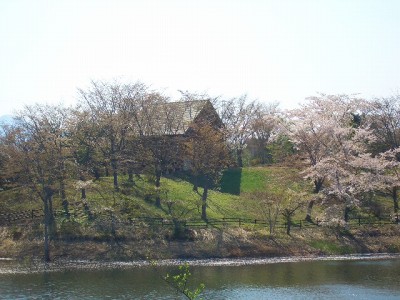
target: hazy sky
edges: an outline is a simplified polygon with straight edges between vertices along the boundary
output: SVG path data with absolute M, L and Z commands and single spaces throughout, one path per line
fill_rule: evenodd
M 76 100 L 76 87 L 86 88 L 91 79 L 109 80 L 116 78 L 131 81 L 141 80 L 177 99 L 177 89 L 206 92 L 212 95 L 237 96 L 246 93 L 252 98 L 267 102 L 279 101 L 283 108 L 293 107 L 305 98 L 318 92 L 331 93 L 360 93 L 363 97 L 386 96 L 400 90 L 400 0 L 335 0 L 293 1 L 267 0 L 153 1 L 146 0 L 114 1 L 69 0 L 39 1 L 0 0 L 0 115 L 8 114 L 26 104 L 38 102 L 74 104 Z

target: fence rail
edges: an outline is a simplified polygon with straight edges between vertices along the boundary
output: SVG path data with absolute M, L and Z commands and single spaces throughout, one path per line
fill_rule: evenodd
M 120 226 L 136 226 L 140 227 L 151 226 L 157 226 L 164 227 L 181 225 L 186 228 L 226 227 L 228 226 L 235 227 L 249 226 L 258 227 L 269 227 L 271 223 L 264 219 L 236 218 L 229 217 L 218 219 L 209 219 L 205 221 L 201 219 L 191 219 L 179 220 L 160 218 L 142 217 L 122 219 L 117 218 L 111 211 L 94 214 L 91 219 L 98 223 L 102 223 L 106 226 L 111 223 Z M 11 226 L 36 224 L 43 221 L 44 215 L 42 210 L 37 209 L 6 213 L 0 213 L 0 226 Z M 381 226 L 391 224 L 400 224 L 399 214 L 388 216 L 382 216 L 381 218 L 371 217 L 357 217 L 351 218 L 347 224 L 351 227 L 369 225 L 376 225 Z M 290 223 L 293 229 L 299 228 L 325 225 L 326 222 L 316 219 L 314 224 L 303 220 L 294 220 Z M 272 224 L 274 228 L 287 228 L 287 222 L 276 221 Z M 76 210 L 71 214 L 76 217 L 87 216 L 83 210 Z M 64 215 L 63 211 L 55 211 L 54 215 L 56 218 Z M 78 204 L 73 204 L 72 207 L 78 207 Z
M 23 222 L 28 222 L 37 221 L 43 218 L 44 216 L 43 211 L 41 210 L 36 209 L 32 210 L 28 210 L 15 212 L 7 213 L 0 213 L 0 224 L 1 226 L 12 225 L 17 225 Z

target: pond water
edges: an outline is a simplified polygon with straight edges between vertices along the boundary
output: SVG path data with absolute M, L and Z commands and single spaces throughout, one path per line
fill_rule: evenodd
M 400 299 L 400 258 L 354 260 L 345 259 L 291 262 L 282 260 L 271 263 L 261 263 L 251 264 L 251 260 L 243 264 L 229 265 L 229 262 L 218 264 L 194 265 L 190 267 L 192 275 L 190 283 L 195 286 L 202 282 L 207 286 L 200 297 L 204 299 L 388 299 Z M 109 265 L 105 267 L 96 268 L 92 266 L 83 268 L 54 268 L 49 271 L 26 272 L 22 269 L 14 270 L 8 262 L 0 262 L 0 299 L 182 299 L 179 295 L 160 278 L 168 272 L 173 273 L 177 266 L 162 266 L 156 267 L 133 265 Z

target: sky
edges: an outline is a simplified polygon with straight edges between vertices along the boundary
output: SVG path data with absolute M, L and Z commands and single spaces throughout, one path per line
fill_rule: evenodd
M 310 96 L 320 92 L 329 94 L 356 93 L 365 98 L 385 97 L 398 92 L 400 87 L 400 0 L 258 0 L 167 0 L 115 0 L 111 1 L 91 0 L 44 1 L 38 0 L 0 0 L 0 115 L 11 114 L 25 105 L 40 103 L 74 105 L 78 97 L 77 88 L 87 88 L 92 80 L 117 80 L 134 82 L 138 80 L 164 92 L 174 100 L 179 100 L 178 90 L 207 93 L 213 96 L 232 97 L 248 94 L 248 98 L 267 103 L 279 102 L 281 108 L 293 108 Z

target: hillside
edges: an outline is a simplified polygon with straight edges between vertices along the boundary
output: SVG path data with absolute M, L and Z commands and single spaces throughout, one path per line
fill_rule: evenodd
M 161 208 L 155 207 L 154 200 L 156 191 L 152 183 L 152 178 L 143 175 L 134 177 L 134 183 L 128 182 L 125 176 L 120 176 L 121 188 L 119 192 L 115 192 L 112 187 L 112 178 L 105 177 L 92 183 L 87 189 L 87 203 L 94 212 L 99 212 L 103 210 L 112 208 L 116 214 L 121 214 L 127 217 L 162 217 L 167 218 L 174 214 L 181 214 L 184 219 L 200 219 L 200 214 L 197 209 L 201 200 L 202 188 L 195 192 L 191 183 L 183 179 L 175 177 L 162 178 L 160 191 L 161 197 Z M 278 194 L 288 189 L 300 192 L 312 190 L 302 179 L 297 170 L 284 167 L 250 167 L 252 168 L 232 169 L 224 172 L 220 186 L 209 192 L 208 203 L 208 210 L 209 218 L 245 218 L 260 219 L 264 217 L 260 211 L 261 194 Z M 32 199 L 28 191 L 16 189 L 0 192 L 0 210 L 9 212 L 21 210 L 40 209 L 41 205 L 40 201 Z M 80 191 L 71 183 L 67 194 L 70 203 L 80 202 Z M 59 198 L 55 195 L 54 202 L 54 207 L 57 211 L 62 209 Z
M 208 224 L 200 219 L 201 188 L 195 193 L 192 184 L 181 178 L 163 178 L 161 184 L 161 209 L 155 206 L 155 190 L 152 183 L 152 179 L 142 175 L 134 178 L 134 183 L 129 183 L 125 177 L 121 177 L 121 188 L 119 192 L 112 191 L 112 178 L 102 178 L 90 185 L 87 189 L 86 209 L 80 198 L 80 189 L 71 184 L 68 190 L 71 215 L 70 219 L 65 218 L 60 201 L 57 197 L 53 200 L 57 226 L 52 245 L 52 255 L 56 258 L 108 260 L 125 260 L 129 259 L 194 257 L 198 258 L 221 257 L 241 257 L 334 254 L 340 254 L 362 252 L 399 252 L 400 244 L 397 238 L 399 230 L 397 225 L 371 226 L 353 226 L 346 230 L 336 227 L 323 227 L 298 221 L 305 218 L 305 206 L 298 210 L 293 218 L 297 225 L 292 230 L 290 235 L 286 235 L 282 213 L 277 214 L 277 227 L 271 235 L 268 225 L 268 208 L 284 208 L 290 204 L 288 198 L 282 199 L 283 191 L 290 190 L 292 194 L 307 198 L 313 188 L 303 181 L 296 168 L 276 167 L 257 167 L 229 170 L 224 173 L 219 187 L 209 193 L 208 206 Z M 14 257 L 24 259 L 41 256 L 43 229 L 40 218 L 33 220 L 24 220 L 12 226 L 0 227 L 0 237 L 3 241 L 0 247 L 0 257 Z M 41 208 L 41 202 L 30 197 L 21 188 L 0 192 L 0 208 L 3 213 L 27 211 Z M 322 209 L 316 206 L 316 214 Z

